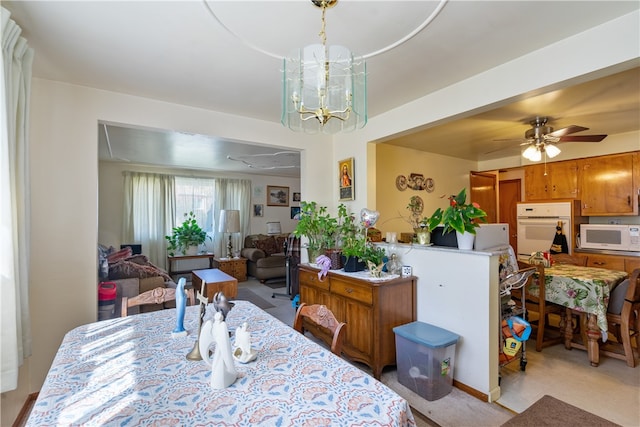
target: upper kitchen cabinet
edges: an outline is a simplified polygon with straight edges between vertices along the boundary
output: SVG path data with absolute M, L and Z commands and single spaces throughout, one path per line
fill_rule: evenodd
M 530 165 L 525 168 L 525 193 L 526 201 L 557 199 L 577 199 L 579 193 L 578 186 L 580 169 L 576 160 L 565 161 L 543 164 Z
M 581 172 L 580 183 L 582 207 L 582 215 L 589 216 L 634 215 L 638 215 L 638 190 L 640 186 L 639 171 L 640 165 L 638 152 L 595 157 L 579 160 L 580 172 Z

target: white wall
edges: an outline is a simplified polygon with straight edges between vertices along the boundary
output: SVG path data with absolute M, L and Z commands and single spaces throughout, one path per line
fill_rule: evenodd
M 367 143 L 458 115 L 471 115 L 490 105 L 497 106 L 530 91 L 552 86 L 559 82 L 569 84 L 572 79 L 588 74 L 609 74 L 638 63 L 640 44 L 638 40 L 640 13 L 636 12 L 441 90 L 371 119 L 364 129 L 354 133 L 334 136 L 333 145 L 328 137 L 296 134 L 276 124 L 120 94 L 37 79 L 33 81 L 30 126 L 31 220 L 30 289 L 33 341 L 33 354 L 21 372 L 19 393 L 39 391 L 61 339 L 68 330 L 96 318 L 96 250 L 98 231 L 98 204 L 97 125 L 100 120 L 242 140 L 303 150 L 300 188 L 304 199 L 335 207 L 338 203 L 336 161 L 349 157 L 356 157 L 356 201 L 348 203 L 354 213 L 363 207 L 375 208 L 378 203 L 375 193 L 376 179 L 375 155 Z M 2 395 L 2 402 L 21 401 L 9 392 Z M 17 414 L 16 407 L 3 410 L 3 424 L 7 413 Z M 540 66 L 551 59 L 554 65 L 540 72 Z

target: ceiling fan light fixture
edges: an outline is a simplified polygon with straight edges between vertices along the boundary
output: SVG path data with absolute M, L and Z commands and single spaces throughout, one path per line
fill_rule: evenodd
M 522 154 L 525 158 L 531 161 L 540 161 L 541 159 L 541 153 L 537 146 L 533 145 L 529 145 L 524 151 Z
M 546 144 L 544 150 L 545 148 L 546 153 L 549 158 L 553 158 L 557 156 L 557 155 L 561 153 L 561 151 L 557 146 L 550 144 Z
M 312 0 L 313 4 L 322 8 L 322 24 L 320 34 L 322 44 L 314 44 L 296 50 L 283 60 L 282 124 L 295 131 L 310 133 L 319 133 L 332 134 L 343 131 L 351 131 L 364 127 L 367 122 L 367 104 L 366 61 L 361 58 L 355 58 L 350 50 L 342 46 L 326 46 L 325 21 L 326 10 L 336 4 L 338 0 Z

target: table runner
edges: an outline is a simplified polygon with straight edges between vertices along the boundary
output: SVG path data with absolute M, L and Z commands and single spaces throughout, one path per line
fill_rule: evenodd
M 212 390 L 209 384 L 211 371 L 204 361 L 191 362 L 185 358 L 196 340 L 198 306 L 188 307 L 184 326 L 190 334 L 186 337 L 173 339 L 170 334 L 175 324 L 175 308 L 94 323 L 76 328 L 65 336 L 28 420 L 27 426 L 72 425 L 258 425 L 290 426 L 315 425 L 352 426 L 356 425 L 415 426 L 414 420 L 407 401 L 369 375 L 339 358 L 249 302 L 238 300 L 226 319 L 230 332 L 247 320 L 252 338 L 252 345 L 258 352 L 258 359 L 248 364 L 235 363 L 240 376 L 234 384 L 223 390 Z

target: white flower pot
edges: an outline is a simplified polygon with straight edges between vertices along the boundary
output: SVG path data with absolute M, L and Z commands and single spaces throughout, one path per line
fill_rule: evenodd
M 475 238 L 475 234 L 469 233 L 461 233 L 457 231 L 456 230 L 456 235 L 459 249 L 470 250 L 474 249 L 473 248 Z

